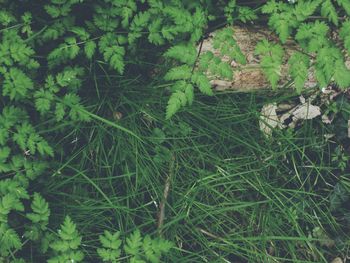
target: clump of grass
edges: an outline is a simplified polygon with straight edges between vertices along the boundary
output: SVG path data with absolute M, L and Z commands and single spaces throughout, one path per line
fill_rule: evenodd
M 156 235 L 160 233 L 166 238 L 175 242 L 177 247 L 168 257 L 167 262 L 324 262 L 344 253 L 350 244 L 349 235 L 345 232 L 348 226 L 337 218 L 332 211 L 329 198 L 336 184 L 341 181 L 350 189 L 349 174 L 341 174 L 331 161 L 333 145 L 325 136 L 327 129 L 317 120 L 310 121 L 295 131 L 276 131 L 272 139 L 267 140 L 258 129 L 259 108 L 270 99 L 266 96 L 230 94 L 219 94 L 215 97 L 198 99 L 193 106 L 169 121 L 164 120 L 165 98 L 149 95 L 153 89 L 157 95 L 162 87 L 155 84 L 144 88 L 141 82 L 134 88 L 122 88 L 114 97 L 110 94 L 100 95 L 104 102 L 90 110 L 110 122 L 95 120 L 87 126 L 78 126 L 60 142 L 65 153 L 71 153 L 59 165 L 51 179 L 42 183 L 45 194 L 50 200 L 53 217 L 60 219 L 67 213 L 75 220 L 84 236 L 83 244 L 88 257 L 92 262 L 96 256 L 95 249 L 98 243 L 98 235 L 104 230 L 119 230 L 126 235 L 138 228 L 143 232 Z M 164 205 L 164 218 L 159 232 L 159 212 L 162 201 Z M 131 131 L 135 136 L 114 127 L 110 121 Z M 168 179 L 170 188 L 164 201 L 164 189 Z

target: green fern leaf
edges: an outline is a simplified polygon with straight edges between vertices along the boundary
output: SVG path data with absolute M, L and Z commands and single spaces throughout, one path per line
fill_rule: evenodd
M 64 117 L 66 112 L 65 109 L 65 105 L 61 103 L 57 103 L 55 108 L 55 112 L 56 120 L 57 122 L 61 121 Z
M 181 45 L 176 45 L 167 50 L 167 51 L 164 55 L 165 57 L 172 58 L 178 60 L 178 61 L 189 65 L 193 65 L 195 63 L 197 55 L 197 52 L 194 46 L 190 45 L 191 46 Z
M 340 36 L 343 40 L 344 42 L 344 46 L 347 50 L 350 55 L 350 21 L 345 21 L 342 25 L 341 29 L 340 30 Z
M 13 249 L 17 250 L 21 248 L 22 247 L 22 243 L 17 233 L 12 229 L 5 223 L 0 223 L 0 255 L 7 255 L 8 252 L 13 250 Z
M 50 68 L 51 67 L 62 64 L 62 63 L 72 59 L 76 58 L 79 53 L 80 49 L 80 48 L 75 37 L 69 37 L 65 39 L 65 43 L 61 44 L 58 48 L 56 48 L 48 54 L 47 58 L 49 63 Z
M 190 66 L 186 65 L 181 65 L 183 66 L 174 67 L 168 71 L 164 77 L 164 79 L 169 81 L 174 80 L 187 80 L 191 78 L 192 73 L 192 69 Z
M 162 26 L 163 22 L 162 18 L 154 18 L 148 27 L 149 33 L 148 40 L 152 43 L 156 45 L 163 45 L 165 42 L 165 40 L 160 33 L 161 31 Z
M 269 1 L 264 5 L 263 5 L 262 9 L 262 13 L 266 14 L 270 14 L 275 13 L 281 8 L 279 8 L 280 6 L 278 2 L 277 4 L 275 0 L 271 0 Z
M 44 89 L 40 89 L 40 90 L 35 92 L 34 94 L 35 102 L 35 106 L 38 111 L 42 114 L 48 113 L 51 107 L 51 104 L 54 98 L 53 94 L 49 91 L 45 91 Z
M 257 19 L 258 17 L 253 9 L 248 7 L 238 7 L 238 19 L 244 23 L 246 23 Z
M 317 21 L 313 23 L 305 23 L 300 26 L 295 37 L 297 41 L 298 41 L 302 48 L 306 49 L 309 52 L 315 52 L 319 50 L 324 47 L 329 46 L 329 41 L 327 35 L 329 31 L 329 27 L 323 22 Z
M 168 104 L 166 110 L 166 119 L 170 119 L 174 114 L 178 112 L 182 105 L 181 100 L 179 97 L 179 93 L 184 93 L 180 91 L 176 91 L 178 92 L 174 92 L 170 97 L 168 101 Z M 186 95 L 185 96 L 186 98 Z
M 299 52 L 295 52 L 290 58 L 288 62 L 289 66 L 289 72 L 295 84 L 295 87 L 298 93 L 300 94 L 304 87 L 305 82 L 307 79 L 308 75 L 308 71 L 310 64 L 310 60 L 308 56 L 303 54 Z
M 123 47 L 117 46 L 113 46 L 111 47 L 107 47 L 104 52 L 104 60 L 110 64 L 112 68 L 113 68 L 119 72 L 121 74 L 123 74 L 125 65 L 123 59 L 123 58 L 125 54 L 125 50 Z
M 342 60 L 337 60 L 335 63 L 334 73 L 334 77 L 333 75 L 335 81 L 339 86 L 340 88 L 345 89 L 350 87 L 350 70 L 347 68 Z
M 84 48 L 85 54 L 88 59 L 92 59 L 93 56 L 95 52 L 96 48 L 96 44 L 93 40 L 89 40 L 91 41 L 86 42 Z
M 29 90 L 33 89 L 34 85 L 32 81 L 24 72 L 19 69 L 13 67 L 9 71 L 5 76 L 5 79 L 3 85 L 3 93 L 2 91 L 3 96 L 9 96 L 11 100 L 18 100 L 26 97 Z
M 46 12 L 53 18 L 55 18 L 59 17 L 61 13 L 59 8 L 52 5 L 46 5 L 45 8 Z
M 191 79 L 192 82 L 196 84 L 196 85 L 203 94 L 210 96 L 214 95 L 213 94 L 212 88 L 210 83 L 207 77 L 202 73 L 197 72 L 195 73 L 194 73 Z
M 341 68 L 337 62 L 338 61 L 344 62 L 343 61 L 343 57 L 340 50 L 338 48 L 332 47 L 327 47 L 320 49 L 317 55 L 315 67 L 316 71 L 316 77 L 322 87 L 326 87 L 330 82 L 334 74 L 336 65 L 336 63 L 340 70 Z M 342 69 L 342 73 L 344 72 Z
M 128 36 L 128 40 L 129 44 L 131 44 L 135 43 L 136 40 L 142 36 L 142 29 L 146 27 L 150 18 L 151 17 L 149 12 L 140 12 L 134 17 L 131 23 Z
M 214 57 L 214 54 L 210 51 L 209 51 L 205 52 L 206 53 L 200 55 L 199 60 L 199 70 L 204 71 L 208 70 L 210 62 L 211 62 Z
M 346 0 L 336 0 L 339 5 L 342 6 L 348 16 L 350 16 L 350 1 Z
M 137 257 L 140 253 L 140 250 L 142 246 L 142 239 L 141 234 L 139 230 L 135 230 L 126 240 L 126 244 L 124 245 L 124 249 L 127 254 Z
M 295 4 L 294 14 L 296 18 L 299 22 L 303 22 L 304 21 L 316 11 L 320 4 L 321 4 L 322 0 L 313 0 L 311 1 L 298 1 L 296 5 Z
M 6 10 L 1 10 L 0 13 L 0 24 L 4 26 L 5 27 L 6 27 L 12 23 L 16 21 L 16 19 L 11 13 Z
M 56 257 L 50 259 L 48 262 L 54 262 L 63 258 L 68 261 L 69 260 L 75 260 L 75 262 L 79 262 L 83 260 L 84 256 L 82 252 L 79 249 L 82 239 L 77 230 L 76 231 L 76 226 L 69 216 L 66 216 L 65 220 L 61 226 L 61 228 L 58 232 L 59 240 L 57 240 L 49 246 L 57 253 Z
M 104 234 L 99 236 L 100 241 L 103 247 L 104 248 L 98 248 L 97 251 L 99 255 L 102 259 L 104 261 L 113 262 L 117 262 L 119 257 L 120 257 L 121 252 L 120 248 L 122 241 L 121 243 L 120 236 L 120 232 L 117 232 L 113 234 L 108 231 L 105 231 Z
M 186 96 L 188 104 L 191 105 L 193 104 L 194 98 L 194 88 L 192 84 L 188 83 L 187 83 L 185 87 L 184 92 Z
M 256 54 L 262 56 L 261 60 L 260 65 L 266 77 L 269 81 L 270 82 L 273 89 L 276 89 L 279 80 L 281 75 L 281 66 L 282 64 L 284 51 L 282 47 L 278 44 L 274 45 L 270 43 L 265 39 L 264 40 L 258 43 L 256 47 L 255 52 Z
M 292 12 L 285 12 L 281 13 L 273 13 L 270 17 L 269 22 L 269 26 L 271 26 L 277 33 L 282 43 L 285 43 L 291 34 L 292 33 L 292 29 L 297 26 L 297 22 L 294 18 Z
M 328 20 L 338 26 L 339 20 L 338 16 L 337 11 L 331 1 L 332 0 L 325 0 L 322 5 L 321 8 L 321 15 L 325 17 L 328 17 Z
M 45 200 L 40 194 L 36 193 L 34 193 L 34 197 L 31 206 L 33 213 L 28 213 L 26 214 L 27 218 L 33 222 L 34 223 L 38 223 L 42 226 L 43 230 L 45 230 L 49 220 L 50 212 L 48 204 Z

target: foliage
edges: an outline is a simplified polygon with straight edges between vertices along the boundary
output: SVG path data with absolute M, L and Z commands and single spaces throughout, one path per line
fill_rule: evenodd
M 174 245 L 170 242 L 166 240 L 159 238 L 153 239 L 147 234 L 143 239 L 140 232 L 141 231 L 137 230 L 128 236 L 125 241 L 124 248 L 124 252 L 128 259 L 129 262 L 150 262 L 154 263 L 161 262 L 160 259 L 162 255 L 167 253 Z M 106 230 L 103 235 L 100 235 L 99 237 L 102 247 L 97 249 L 98 254 L 104 262 L 112 262 L 110 263 L 120 262 L 118 258 L 121 258 L 121 249 L 122 241 L 120 237 L 120 232 L 112 233 Z
M 53 242 L 50 246 L 54 252 L 55 255 L 48 260 L 48 263 L 52 263 L 75 262 L 82 262 L 84 258 L 84 254 L 80 249 L 82 238 L 76 229 L 76 225 L 72 221 L 67 215 L 62 225 L 60 230 L 58 230 L 58 239 Z
M 101 97 L 112 95 L 123 99 L 125 90 L 119 90 L 120 84 L 139 77 L 146 79 L 153 78 L 162 82 L 160 86 L 168 88 L 157 92 L 168 97 L 165 119 L 169 119 L 182 109 L 195 103 L 196 92 L 208 97 L 215 94 L 210 83 L 212 76 L 232 80 L 234 73 L 230 64 L 234 61 L 241 65 L 246 65 L 246 58 L 235 39 L 233 28 L 219 23 L 231 25 L 237 22 L 252 23 L 262 16 L 267 16 L 269 25 L 279 36 L 280 43 L 264 40 L 256 46 L 256 53 L 261 59 L 261 66 L 273 89 L 277 88 L 284 59 L 283 45 L 290 39 L 295 39 L 300 47 L 288 60 L 289 71 L 298 93 L 302 92 L 309 68 L 314 68 L 320 86 L 324 87 L 333 82 L 344 89 L 350 86 L 350 73 L 344 62 L 344 54 L 350 51 L 350 3 L 346 0 L 310 0 L 293 3 L 271 0 L 261 5 L 246 4 L 241 1 L 220 1 L 144 0 L 140 1 L 112 0 L 50 0 L 45 2 L 0 0 L 0 25 L 0 174 L 0 262 L 13 262 L 30 260 L 54 262 L 81 261 L 86 260 L 82 249 L 85 238 L 77 232 L 77 226 L 67 214 L 56 237 L 53 233 L 59 220 L 50 221 L 53 203 L 40 185 L 60 173 L 56 163 L 65 162 L 74 146 L 61 143 L 75 133 L 78 126 L 83 130 L 92 123 L 104 122 L 123 132 L 128 131 L 124 126 L 100 117 L 100 107 L 94 112 L 90 111 L 94 103 L 103 104 Z M 106 231 L 100 236 L 101 246 L 96 253 L 105 261 L 116 262 L 123 255 L 133 262 L 159 262 L 162 255 L 169 251 L 173 244 L 160 238 L 152 239 L 148 234 L 143 237 L 137 230 L 123 242 L 119 234 Z M 217 26 L 212 44 L 221 56 L 228 57 L 226 62 L 210 51 L 200 53 L 201 42 Z M 162 165 L 167 163 L 171 154 L 167 146 L 157 145 L 150 160 L 159 160 L 158 164 Z M 332 159 L 345 171 L 347 156 L 338 153 Z M 333 28 L 339 29 L 340 44 L 333 42 L 331 32 Z M 149 74 L 150 68 L 161 61 L 163 66 L 153 74 Z M 88 143 L 96 136 L 93 131 L 80 146 Z M 152 89 L 148 88 L 144 92 L 151 94 Z M 313 19 L 319 15 L 327 19 Z M 149 123 L 156 121 L 150 117 Z

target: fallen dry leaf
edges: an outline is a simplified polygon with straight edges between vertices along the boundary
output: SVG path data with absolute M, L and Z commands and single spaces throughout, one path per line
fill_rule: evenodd
M 300 105 L 299 105 L 295 111 L 293 112 L 294 118 L 296 118 L 298 120 L 307 120 L 312 119 L 322 114 L 321 113 L 320 107 L 313 105 L 309 103 L 304 103 Z
M 339 257 L 337 257 L 330 262 L 332 263 L 343 263 L 343 260 Z
M 280 126 L 281 124 L 276 112 L 277 108 L 277 106 L 274 102 L 274 104 L 268 104 L 264 105 L 261 111 L 261 115 L 259 123 L 260 129 L 268 138 L 272 135 L 272 130 L 275 128 Z

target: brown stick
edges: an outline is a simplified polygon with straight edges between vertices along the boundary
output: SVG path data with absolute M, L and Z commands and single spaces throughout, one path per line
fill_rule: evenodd
M 170 189 L 171 180 L 173 176 L 174 172 L 175 156 L 173 155 L 170 161 L 169 167 L 169 171 L 168 175 L 166 179 L 163 193 L 163 197 L 161 202 L 159 206 L 158 221 L 158 233 L 161 237 L 162 235 L 162 230 L 164 222 L 165 216 L 165 204 L 166 204 Z

